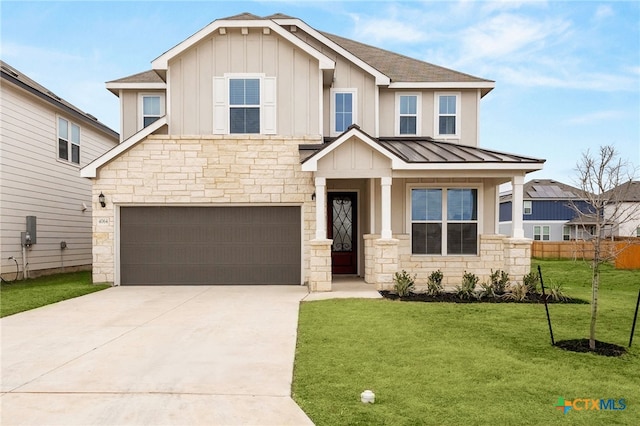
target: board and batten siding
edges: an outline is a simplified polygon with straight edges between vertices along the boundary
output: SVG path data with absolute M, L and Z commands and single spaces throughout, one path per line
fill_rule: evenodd
M 0 101 L 2 108 L 0 119 L 0 245 L 1 273 L 12 275 L 15 270 L 15 263 L 7 258 L 11 256 L 16 258 L 22 272 L 22 250 L 20 233 L 26 231 L 26 216 L 37 216 L 37 242 L 28 250 L 27 259 L 30 272 L 68 267 L 89 266 L 92 262 L 92 205 L 98 201 L 91 199 L 91 181 L 80 176 L 80 168 L 117 144 L 117 140 L 95 130 L 85 122 L 59 111 L 52 105 L 4 81 L 0 91 Z M 80 165 L 58 160 L 57 145 L 57 122 L 59 116 L 80 126 Z M 60 247 L 61 240 L 68 245 L 63 251 Z M 88 208 L 83 212 L 83 202 Z
M 171 60 L 168 71 L 169 101 L 169 125 L 172 134 L 199 135 L 209 135 L 214 133 L 214 77 L 222 77 L 229 73 L 254 73 L 276 78 L 277 99 L 276 104 L 277 134 L 287 136 L 319 135 L 319 90 L 321 76 L 318 61 L 275 33 L 264 34 L 261 28 L 248 28 L 248 35 L 241 35 L 240 29 L 228 28 L 226 34 L 215 33 Z

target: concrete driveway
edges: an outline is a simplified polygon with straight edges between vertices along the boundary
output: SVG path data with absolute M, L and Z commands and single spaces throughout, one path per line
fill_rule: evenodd
M 305 286 L 216 286 L 177 286 L 173 287 L 117 287 L 1 319 L 1 425 L 303 425 L 312 423 L 290 397 L 299 301 L 308 294 Z

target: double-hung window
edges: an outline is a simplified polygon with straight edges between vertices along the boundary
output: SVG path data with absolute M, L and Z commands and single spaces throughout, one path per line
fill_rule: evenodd
M 563 240 L 565 241 L 569 241 L 571 237 L 571 227 L 567 225 L 563 226 Z
M 164 115 L 164 96 L 160 94 L 144 94 L 140 96 L 140 102 L 141 118 L 140 127 L 143 128 L 148 126 L 159 119 Z
M 459 137 L 460 133 L 460 93 L 436 93 L 435 98 L 436 103 L 435 107 L 436 113 L 436 124 L 435 122 L 436 135 L 442 137 Z
M 229 80 L 229 98 L 230 120 L 230 133 L 251 134 L 260 133 L 260 80 L 257 78 L 234 78 Z
M 534 240 L 541 241 L 549 241 L 550 239 L 550 227 L 548 226 L 534 226 Z
M 477 255 L 478 239 L 478 190 L 474 188 L 411 188 L 411 230 L 412 254 L 452 255 Z
M 63 118 L 58 117 L 58 158 L 64 160 L 69 161 L 76 164 L 80 164 L 80 127 L 77 125 Z
M 396 99 L 396 134 L 400 136 L 407 135 L 418 135 L 420 132 L 419 128 L 420 112 L 420 106 L 421 98 L 419 94 L 397 94 Z
M 532 213 L 532 201 L 523 201 L 523 214 L 526 215 L 531 215 Z
M 332 128 L 330 132 L 334 135 L 337 135 L 347 130 L 351 125 L 355 123 L 356 117 L 356 93 L 355 89 L 340 89 L 331 91 L 331 108 L 332 112 L 331 123 Z
M 268 77 L 262 74 L 231 73 L 221 77 L 214 77 L 214 101 L 213 134 L 276 134 L 276 77 Z

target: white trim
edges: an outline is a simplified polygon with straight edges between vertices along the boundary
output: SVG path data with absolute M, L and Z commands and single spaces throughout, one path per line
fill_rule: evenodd
M 421 136 L 422 134 L 421 124 L 422 120 L 422 93 L 418 92 L 395 92 L 395 103 L 394 124 L 394 128 L 395 136 L 407 137 L 408 136 Z M 416 119 L 416 134 L 400 134 L 400 98 L 403 96 L 412 96 L 416 97 L 416 111 L 415 115 Z
M 164 82 L 147 83 L 125 82 L 121 83 L 115 82 L 109 82 L 105 84 L 107 89 L 112 90 L 151 90 L 166 89 L 168 85 Z
M 295 25 L 317 40 L 321 43 L 333 50 L 370 74 L 375 78 L 376 85 L 389 85 L 391 81 L 390 77 L 387 76 L 376 69 L 369 64 L 355 56 L 350 52 L 320 33 L 320 32 L 311 27 L 302 20 L 294 18 L 288 18 L 284 19 L 275 19 L 273 20 L 276 24 L 285 26 L 288 25 Z
M 138 94 L 138 100 L 137 104 L 138 112 L 138 118 L 137 129 L 138 131 L 144 128 L 144 117 L 145 119 L 144 110 L 144 97 L 158 97 L 160 104 L 160 112 L 158 116 L 157 115 L 158 119 L 166 115 L 166 105 L 165 107 L 166 100 L 165 93 L 161 92 L 143 92 Z M 149 117 L 154 117 L 156 116 L 149 115 Z
M 124 106 L 123 91 L 119 89 L 118 94 L 120 111 L 119 112 L 120 125 L 119 130 L 119 142 L 121 143 L 124 139 L 124 135 L 123 131 L 124 127 Z
M 335 62 L 330 58 L 303 41 L 286 30 L 272 20 L 216 20 L 200 30 L 182 42 L 175 46 L 152 61 L 152 69 L 164 70 L 168 68 L 168 64 L 169 60 L 183 52 L 215 32 L 220 28 L 268 28 L 311 56 L 318 60 L 320 69 L 335 69 Z
M 55 156 L 56 160 L 62 163 L 78 167 L 82 164 L 82 135 L 83 133 L 81 125 L 74 121 L 66 117 L 56 113 L 56 121 L 55 150 Z M 67 150 L 68 158 L 66 159 L 60 158 L 59 153 L 60 153 L 59 149 L 60 131 L 60 119 L 67 121 L 67 137 L 65 140 L 67 143 Z M 77 144 L 72 141 L 72 126 L 76 126 L 78 129 L 78 142 Z M 78 162 L 71 161 L 73 157 L 72 150 L 72 145 L 78 146 Z
M 136 133 L 129 138 L 95 159 L 92 162 L 80 169 L 81 177 L 94 178 L 97 176 L 97 170 L 105 164 L 117 157 L 124 152 L 131 148 L 168 123 L 166 116 L 159 119 L 150 125 Z
M 523 200 L 523 214 L 524 216 L 528 216 L 532 215 L 532 209 L 533 205 L 532 204 L 532 200 Z M 527 205 L 528 207 L 528 213 L 527 210 Z
M 434 92 L 434 137 L 441 140 L 449 140 L 453 139 L 457 140 L 461 139 L 462 111 L 462 97 L 461 92 Z M 439 109 L 440 99 L 443 96 L 454 96 L 456 100 L 455 127 L 455 134 L 439 134 L 439 123 L 440 113 Z M 444 116 L 451 116 L 449 113 Z
M 443 257 L 454 256 L 480 256 L 480 237 L 484 232 L 484 186 L 480 183 L 421 183 L 414 182 L 405 184 L 405 231 L 409 236 L 410 242 L 412 237 L 411 228 L 412 222 L 411 218 L 412 210 L 412 203 L 411 191 L 414 189 L 442 189 L 442 214 L 440 222 L 442 224 L 441 247 L 441 254 L 423 254 L 411 253 L 411 256 L 439 256 Z M 477 217 L 475 221 L 449 221 L 447 218 L 447 189 L 476 189 L 477 193 L 477 209 L 476 213 Z M 476 223 L 477 227 L 477 245 L 475 254 L 447 254 L 447 249 L 446 224 L 450 222 L 453 223 Z
M 394 82 L 389 84 L 389 89 L 446 89 L 444 90 L 453 89 L 491 89 L 495 88 L 495 82 L 484 82 L 479 82 Z
M 344 88 L 336 89 L 332 88 L 330 91 L 330 135 L 335 136 L 339 135 L 347 130 L 345 129 L 340 131 L 336 130 L 336 125 L 335 121 L 336 115 L 335 94 L 345 94 L 349 93 L 352 94 L 352 121 L 351 125 L 357 124 L 357 106 L 358 102 L 357 89 L 355 88 Z
M 368 137 L 361 131 L 357 128 L 353 128 L 344 133 L 329 145 L 316 155 L 313 156 L 303 163 L 301 167 L 302 171 L 309 171 L 316 172 L 317 170 L 318 161 L 337 148 L 343 143 L 352 137 L 356 137 L 384 156 L 392 160 L 395 156 L 382 147 L 377 143 Z

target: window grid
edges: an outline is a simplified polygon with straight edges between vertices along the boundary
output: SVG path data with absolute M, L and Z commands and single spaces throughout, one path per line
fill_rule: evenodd
M 260 133 L 260 79 L 254 78 L 249 78 L 245 79 L 229 79 L 229 105 L 230 133 L 249 134 Z
M 549 241 L 550 239 L 550 227 L 548 226 L 534 226 L 534 240 L 541 241 Z
M 399 135 L 417 135 L 417 122 L 418 118 L 417 109 L 418 98 L 417 95 L 399 95 Z
M 532 201 L 523 201 L 523 211 L 524 215 L 531 215 L 532 213 Z
M 335 131 L 339 133 L 343 132 L 349 128 L 353 123 L 353 93 L 347 92 L 335 92 Z
M 478 198 L 477 189 L 471 188 L 451 188 L 441 189 L 413 188 L 411 192 L 411 224 L 412 254 L 457 255 L 477 255 L 478 229 L 477 207 Z
M 58 158 L 67 161 L 78 164 L 80 163 L 80 127 L 77 125 L 63 118 L 58 117 Z

